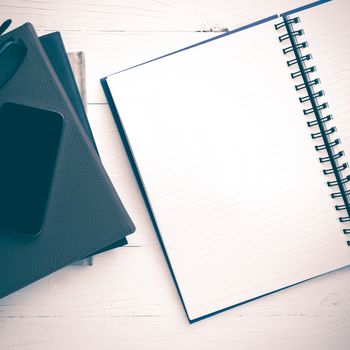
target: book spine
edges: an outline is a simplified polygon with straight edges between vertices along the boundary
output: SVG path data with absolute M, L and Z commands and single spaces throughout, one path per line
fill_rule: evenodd
M 316 72 L 316 67 L 312 65 L 307 67 L 307 64 L 312 58 L 311 54 L 304 54 L 304 49 L 308 47 L 307 41 L 301 40 L 305 31 L 294 27 L 300 23 L 299 17 L 284 16 L 282 22 L 275 25 L 275 30 L 285 32 L 278 37 L 280 43 L 284 44 L 283 53 L 290 57 L 287 61 L 288 67 L 297 68 L 291 74 L 291 78 L 296 82 L 295 89 L 301 93 L 304 92 L 299 99 L 300 103 L 304 105 L 303 114 L 309 118 L 306 125 L 314 131 L 310 134 L 313 140 L 320 141 L 315 147 L 316 151 L 321 152 L 322 156 L 319 157 L 319 161 L 328 167 L 323 169 L 323 174 L 328 177 L 332 177 L 327 182 L 327 187 L 335 187 L 336 189 L 330 196 L 341 203 L 335 205 L 335 209 L 343 214 L 338 218 L 340 222 L 350 222 L 350 208 L 349 197 L 350 191 L 347 187 L 347 184 L 350 180 L 350 175 L 345 175 L 344 173 L 348 167 L 348 163 L 342 161 L 344 155 L 344 151 L 338 149 L 341 142 L 340 139 L 335 137 L 336 127 L 327 125 L 333 118 L 331 114 L 326 113 L 328 106 L 328 102 L 321 102 L 324 96 L 324 91 L 318 88 L 320 83 L 320 79 L 312 77 L 313 73 Z M 343 234 L 350 234 L 350 229 L 343 229 Z M 350 247 L 350 239 L 346 242 Z

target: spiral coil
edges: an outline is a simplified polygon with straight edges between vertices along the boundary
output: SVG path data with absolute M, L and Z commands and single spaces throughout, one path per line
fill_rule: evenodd
M 323 115 L 323 113 L 328 107 L 328 102 L 319 103 L 318 99 L 324 97 L 324 90 L 315 91 L 316 87 L 320 84 L 320 79 L 316 78 L 312 79 L 309 75 L 317 71 L 315 66 L 306 67 L 306 63 L 312 59 L 312 54 L 303 54 L 302 51 L 308 47 L 308 42 L 299 39 L 304 35 L 303 29 L 295 29 L 294 26 L 300 22 L 299 17 L 290 18 L 286 15 L 281 23 L 275 24 L 275 29 L 279 31 L 282 30 L 286 32 L 278 37 L 280 42 L 289 45 L 282 50 L 284 55 L 293 55 L 293 58 L 287 60 L 287 67 L 298 67 L 296 71 L 291 74 L 292 79 L 301 79 L 300 83 L 294 85 L 297 91 L 305 91 L 306 95 L 298 98 L 301 104 L 309 104 L 310 107 L 303 109 L 303 114 L 308 117 L 312 115 L 316 118 L 307 122 L 307 127 L 319 129 L 310 133 L 313 140 L 321 140 L 323 142 L 315 146 L 316 151 L 327 153 L 318 159 L 322 163 L 330 163 L 330 168 L 322 170 L 324 175 L 333 177 L 332 181 L 327 181 L 327 187 L 337 187 L 338 191 L 331 193 L 331 198 L 341 198 L 342 204 L 335 205 L 336 211 L 345 211 L 345 215 L 338 218 L 341 223 L 350 222 L 350 204 L 349 200 L 350 190 L 347 189 L 346 185 L 350 180 L 350 175 L 343 175 L 343 173 L 348 167 L 347 162 L 340 162 L 344 155 L 344 151 L 336 151 L 335 149 L 341 142 L 339 138 L 332 140 L 331 138 L 336 131 L 336 127 L 330 127 L 326 124 L 333 119 L 331 114 Z M 350 234 L 350 229 L 343 229 L 343 234 Z M 350 240 L 346 240 L 349 247 L 350 245 Z

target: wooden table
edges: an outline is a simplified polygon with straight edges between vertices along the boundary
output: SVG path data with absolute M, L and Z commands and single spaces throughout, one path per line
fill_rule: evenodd
M 84 51 L 86 55 L 88 114 L 104 164 L 137 227 L 137 232 L 129 238 L 130 245 L 95 257 L 93 266 L 69 266 L 0 301 L 0 349 L 202 349 L 330 349 L 341 350 L 350 349 L 350 269 L 344 269 L 244 305 L 206 320 L 190 325 L 187 321 L 161 250 L 142 199 L 99 82 L 100 78 L 114 71 L 209 37 L 220 31 L 231 29 L 252 21 L 308 2 L 287 0 L 276 1 L 177 0 L 104 0 L 100 1 L 84 0 L 0 0 L 0 20 L 14 18 L 14 27 L 28 21 L 33 23 L 39 34 L 60 30 L 68 51 Z

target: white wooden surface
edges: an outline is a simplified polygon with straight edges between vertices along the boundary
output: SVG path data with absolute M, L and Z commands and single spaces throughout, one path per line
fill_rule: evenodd
M 306 3 L 301 0 L 260 1 L 196 0 L 189 1 L 151 0 L 103 0 L 99 1 L 57 0 L 0 0 L 0 20 L 13 17 L 15 26 L 27 21 L 33 22 L 40 35 L 59 29 L 69 51 L 84 51 L 86 55 L 88 114 L 104 164 L 137 227 L 137 232 L 129 238 L 129 246 L 94 257 L 94 267 L 70 266 L 0 301 L 0 349 L 192 349 L 350 349 L 350 268 L 332 273 L 239 307 L 192 325 L 187 322 L 164 258 L 147 213 L 100 86 L 99 78 L 116 70 L 214 35 L 211 31 L 230 29 L 259 18 Z

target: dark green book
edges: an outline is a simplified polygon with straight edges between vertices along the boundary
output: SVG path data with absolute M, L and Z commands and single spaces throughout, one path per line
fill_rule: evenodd
M 48 57 L 70 100 L 82 124 L 97 153 L 98 151 L 85 110 L 86 110 L 85 70 L 85 58 L 83 52 L 71 53 L 67 54 L 60 32 L 54 32 L 40 37 L 40 41 Z M 128 243 L 126 238 L 124 238 L 95 253 L 100 253 L 112 249 L 126 245 Z M 82 261 L 83 264 L 92 265 L 92 260 L 89 256 L 86 260 Z

